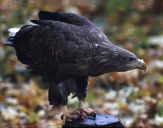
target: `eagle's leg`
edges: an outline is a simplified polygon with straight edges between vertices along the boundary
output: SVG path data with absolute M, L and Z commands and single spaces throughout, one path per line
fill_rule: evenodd
M 57 110 L 62 111 L 62 115 L 61 117 L 63 120 L 63 124 L 67 121 L 73 121 L 71 120 L 75 119 L 79 117 L 79 114 L 80 112 L 76 110 L 72 110 L 68 109 L 66 105 L 67 105 L 68 100 L 69 90 L 67 89 L 66 82 L 63 80 L 59 82 L 51 81 L 53 82 L 49 82 L 49 94 L 48 98 L 49 98 L 50 105 L 53 105 L 54 110 Z
M 86 96 L 87 87 L 88 83 L 88 77 L 79 77 L 78 79 L 77 77 L 78 90 L 76 94 L 78 98 L 79 102 L 79 107 L 78 108 L 80 112 L 81 118 L 87 118 L 89 116 L 94 116 L 96 114 L 95 111 L 90 108 L 86 107 L 84 103 Z
M 70 110 L 66 107 L 68 106 L 63 106 L 62 109 L 63 114 L 62 115 L 63 124 L 65 124 L 66 121 L 71 121 L 78 118 L 80 114 L 81 113 L 77 110 L 73 110 L 75 109 Z

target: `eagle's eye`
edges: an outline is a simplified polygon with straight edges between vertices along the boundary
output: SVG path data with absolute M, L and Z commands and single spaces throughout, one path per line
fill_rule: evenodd
M 129 57 L 128 59 L 130 62 L 136 60 L 136 58 L 134 57 Z

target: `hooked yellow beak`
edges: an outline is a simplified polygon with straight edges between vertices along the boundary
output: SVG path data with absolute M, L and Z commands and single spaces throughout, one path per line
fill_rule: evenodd
M 144 63 L 143 59 L 138 59 L 137 63 L 135 63 L 135 67 L 138 69 L 146 71 L 147 68 L 145 63 Z

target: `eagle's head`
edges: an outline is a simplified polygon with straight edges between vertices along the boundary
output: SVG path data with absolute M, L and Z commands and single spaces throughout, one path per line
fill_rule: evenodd
M 109 63 L 110 66 L 111 64 L 113 69 L 111 70 L 119 72 L 127 71 L 135 69 L 146 70 L 146 65 L 143 60 L 144 59 L 139 59 L 135 54 L 125 49 L 121 48 L 117 46 L 115 46 L 115 49 L 113 51 L 112 55 L 113 55 L 110 62 Z
M 98 73 L 98 75 L 105 73 L 112 72 L 122 72 L 131 70 L 135 69 L 146 70 L 146 65 L 143 60 L 138 58 L 135 54 L 127 50 L 112 44 L 107 45 L 109 46 L 99 45 L 98 51 L 99 49 L 99 57 L 96 59 L 99 65 L 98 66 L 96 73 Z

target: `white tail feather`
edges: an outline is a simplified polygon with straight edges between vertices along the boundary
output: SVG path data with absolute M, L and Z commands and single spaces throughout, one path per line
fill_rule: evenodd
M 9 30 L 8 28 L 9 36 L 10 37 L 14 37 L 16 34 L 20 29 L 21 28 L 10 28 Z

